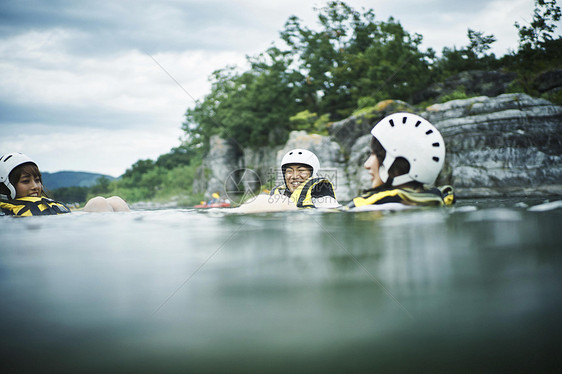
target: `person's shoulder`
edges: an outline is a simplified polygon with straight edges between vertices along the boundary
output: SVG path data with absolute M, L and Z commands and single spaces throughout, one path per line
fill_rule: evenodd
M 362 205 L 382 204 L 387 203 L 398 203 L 402 200 L 400 196 L 404 191 L 404 190 L 392 187 L 390 188 L 383 188 L 380 187 L 368 189 L 363 191 L 362 194 L 353 199 L 352 202 L 356 203 L 360 203 Z
M 279 185 L 275 187 L 270 190 L 269 195 L 284 194 L 285 194 L 285 186 L 281 185 Z
M 335 194 L 334 187 L 331 181 L 326 178 L 322 177 L 318 177 L 316 178 L 310 179 L 309 183 L 311 184 L 312 193 L 314 197 L 329 196 L 335 198 Z

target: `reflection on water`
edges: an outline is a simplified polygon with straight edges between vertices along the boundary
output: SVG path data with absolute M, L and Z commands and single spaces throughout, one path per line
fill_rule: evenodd
M 2 334 L 2 362 L 14 372 L 26 370 L 34 372 L 249 372 L 283 372 L 418 371 L 437 372 L 539 372 L 556 365 L 555 348 L 562 335 L 559 320 L 562 298 L 559 288 L 562 271 L 561 205 L 509 200 L 461 200 L 455 208 L 396 212 L 330 213 L 307 211 L 234 216 L 220 211 L 165 210 L 110 214 L 86 214 L 18 219 L 0 216 L 0 327 Z

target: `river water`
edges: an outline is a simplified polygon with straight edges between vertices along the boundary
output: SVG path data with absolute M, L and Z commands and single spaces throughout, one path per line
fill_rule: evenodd
M 200 211 L 185 209 L 148 210 L 112 214 L 76 213 L 58 216 L 20 218 L 0 217 L 0 327 L 3 372 L 132 372 L 375 372 L 543 372 L 559 367 L 558 345 L 562 337 L 562 204 L 544 199 L 462 200 L 453 208 L 361 213 L 304 211 L 235 215 L 225 210 Z

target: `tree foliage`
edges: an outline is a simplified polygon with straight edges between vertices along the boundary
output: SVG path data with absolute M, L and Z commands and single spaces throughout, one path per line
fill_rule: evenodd
M 491 46 L 496 40 L 496 36 L 467 28 L 468 45 L 462 47 L 444 48 L 440 57 L 431 49 L 421 51 L 422 35 L 409 33 L 392 17 L 385 22 L 376 20 L 373 9 L 360 12 L 340 1 L 331 1 L 324 7 L 317 9 L 317 28 L 304 25 L 298 17 L 291 15 L 280 34 L 281 46 L 272 47 L 256 57 L 248 57 L 249 69 L 243 72 L 231 66 L 215 71 L 211 78 L 211 92 L 200 102 L 186 112 L 186 120 L 183 125 L 190 146 L 204 154 L 208 149 L 210 136 L 217 135 L 234 142 L 245 148 L 284 143 L 290 130 L 325 131 L 327 122 L 342 119 L 352 114 L 355 110 L 388 98 L 411 101 L 415 94 L 433 83 L 467 70 L 490 70 L 503 68 L 518 72 L 524 77 L 524 73 L 537 68 L 537 59 L 554 61 L 560 52 L 554 54 L 561 39 L 553 39 L 554 22 L 560 19 L 560 10 L 552 0 L 536 0 L 537 8 L 530 26 L 516 25 L 521 36 L 520 51 L 500 59 L 490 52 Z M 530 83 L 521 84 L 523 90 L 530 91 Z M 323 118 L 320 124 L 312 117 Z M 528 82 L 531 78 L 522 78 L 522 82 Z
M 469 28 L 467 34 L 469 42 L 467 46 L 458 49 L 455 47 L 451 48 L 445 47 L 442 52 L 442 57 L 435 64 L 440 73 L 440 78 L 446 78 L 463 71 L 474 70 L 488 70 L 495 69 L 499 66 L 499 62 L 494 54 L 486 53 L 491 49 L 491 45 L 496 41 L 495 35 L 486 35 L 482 32 L 473 30 Z
M 213 72 L 211 93 L 193 109 L 188 109 L 183 127 L 192 147 L 205 149 L 212 134 L 236 141 L 240 146 L 280 143 L 284 140 L 290 129 L 289 117 L 300 108 L 298 92 L 293 85 L 295 72 L 289 69 L 291 61 L 286 54 L 276 48 L 271 48 L 250 61 L 252 69 L 239 74 L 232 66 Z
M 134 164 L 117 180 L 111 182 L 104 194 L 107 195 L 118 195 L 124 198 L 128 201 L 133 201 L 148 200 L 169 197 L 175 195 L 191 195 L 196 168 L 201 164 L 201 158 L 199 153 L 194 149 L 184 144 L 174 148 L 171 151 L 158 157 L 156 161 L 148 159 L 138 161 Z M 90 191 L 95 192 L 95 185 Z
M 409 35 L 398 22 L 391 18 L 386 22 L 376 21 L 372 9 L 360 14 L 341 1 L 333 1 L 319 10 L 318 19 L 320 28 L 315 30 L 303 25 L 297 17 L 290 17 L 280 35 L 285 47 L 272 47 L 257 57 L 248 59 L 251 69 L 239 73 L 233 66 L 213 72 L 211 92 L 192 109 L 188 109 L 183 127 L 191 146 L 206 151 L 210 137 L 216 135 L 233 140 L 241 146 L 256 146 L 270 144 L 281 144 L 297 123 L 289 118 L 306 110 L 332 120 L 338 120 L 351 114 L 364 97 L 407 99 L 412 92 L 427 85 L 432 78 L 430 63 L 435 54 L 431 51 L 423 53 L 419 49 L 422 39 L 420 34 Z
M 60 188 L 50 191 L 51 196 L 59 201 L 67 203 L 85 203 L 88 199 L 99 195 L 107 197 L 115 195 L 122 197 L 128 202 L 155 200 L 166 200 L 174 196 L 180 196 L 186 205 L 192 205 L 200 200 L 200 196 L 193 196 L 192 189 L 197 169 L 201 164 L 201 156 L 197 151 L 184 144 L 174 148 L 169 152 L 158 157 L 155 162 L 149 159 L 136 161 L 120 178 L 111 181 L 107 178 L 101 176 L 92 187 L 68 187 Z
M 62 187 L 55 189 L 50 192 L 50 196 L 55 200 L 60 201 L 71 204 L 72 203 L 78 203 L 85 202 L 88 195 L 90 189 L 88 187 L 74 186 L 68 187 Z
M 560 7 L 556 5 L 556 0 L 535 0 L 535 7 L 532 20 L 528 25 L 522 25 L 517 22 L 515 24 L 519 34 L 519 47 L 517 52 L 505 56 L 502 60 L 504 66 L 511 71 L 517 72 L 518 76 L 518 85 L 523 91 L 533 95 L 539 94 L 535 91 L 534 79 L 542 73 L 550 69 L 560 69 L 562 58 L 562 37 L 554 38 L 553 33 L 557 26 L 556 24 L 561 18 L 561 11 Z M 553 96 L 551 99 L 557 100 Z
M 518 30 L 520 42 L 519 46 L 520 50 L 531 49 L 540 49 L 550 42 L 554 40 L 553 35 L 552 34 L 557 26 L 554 24 L 561 19 L 561 8 L 556 4 L 556 0 L 535 0 L 535 8 L 533 12 L 533 18 L 529 25 L 522 25 L 515 21 L 515 26 Z

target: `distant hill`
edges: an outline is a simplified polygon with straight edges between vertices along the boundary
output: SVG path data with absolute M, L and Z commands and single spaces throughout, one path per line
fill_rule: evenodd
M 104 177 L 110 180 L 114 180 L 114 177 L 107 175 L 85 172 L 63 171 L 52 173 L 42 172 L 42 179 L 46 189 L 51 190 L 63 187 L 79 186 L 82 187 L 89 187 L 95 184 L 100 177 Z

